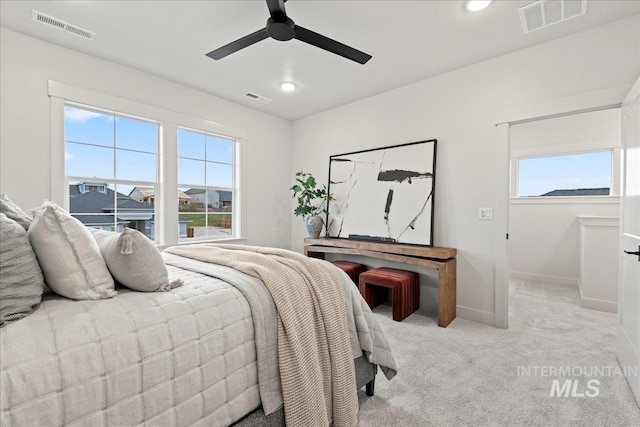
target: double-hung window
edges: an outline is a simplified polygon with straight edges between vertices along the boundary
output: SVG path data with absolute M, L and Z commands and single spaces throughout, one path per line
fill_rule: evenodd
M 155 225 L 156 213 L 153 196 L 158 190 L 158 164 L 159 124 L 149 120 L 128 117 L 112 112 L 94 110 L 68 103 L 65 107 L 64 123 L 65 145 L 65 165 L 69 194 L 69 210 L 72 215 L 89 227 L 112 231 L 121 231 L 126 227 L 137 229 L 151 239 L 155 239 Z
M 232 211 L 234 199 L 235 160 L 235 144 L 233 140 L 227 138 L 186 129 L 178 129 L 178 169 L 180 234 L 180 238 L 218 237 L 229 237 L 233 235 L 233 220 Z
M 160 245 L 172 245 L 182 241 L 242 238 L 240 175 L 241 144 L 246 137 L 245 131 L 174 111 L 50 81 L 49 85 L 52 113 L 51 199 L 68 209 L 73 216 L 89 227 L 121 232 L 125 227 L 137 229 Z

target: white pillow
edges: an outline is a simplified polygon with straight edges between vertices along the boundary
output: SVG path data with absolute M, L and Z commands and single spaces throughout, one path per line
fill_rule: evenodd
M 144 292 L 167 291 L 182 284 L 180 279 L 169 282 L 167 269 L 160 253 L 153 242 L 142 233 L 133 229 L 127 228 L 121 233 L 104 231 L 96 229 L 90 229 L 99 246 L 100 250 L 109 270 L 117 282 L 131 289 Z
M 109 298 L 117 294 L 114 289 L 114 282 L 101 255 L 99 248 L 88 229 L 78 220 L 53 202 L 45 201 L 40 207 L 33 210 L 35 217 L 27 233 L 28 237 L 40 264 L 46 283 L 55 293 L 72 299 L 79 300 Z
M 4 213 L 0 213 L 0 327 L 29 315 L 41 301 L 44 283 L 43 276 L 35 255 L 28 241 L 25 229 L 17 222 L 7 217 Z
M 25 212 L 8 197 L 6 193 L 2 193 L 0 196 L 0 212 L 5 214 L 8 218 L 13 220 L 20 224 L 27 231 L 32 221 L 32 217 Z

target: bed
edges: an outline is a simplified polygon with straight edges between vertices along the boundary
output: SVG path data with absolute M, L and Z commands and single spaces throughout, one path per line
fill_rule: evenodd
M 282 382 L 287 375 L 279 351 L 279 312 L 264 283 L 257 278 L 232 268 L 177 253 L 162 253 L 170 276 L 182 279 L 184 285 L 166 292 L 140 292 L 118 287 L 118 296 L 108 299 L 75 301 L 49 293 L 33 314 L 0 329 L 0 419 L 3 426 L 167 425 L 171 426 L 284 425 L 286 407 L 291 408 L 294 403 L 283 402 Z M 350 353 L 358 389 L 366 385 L 368 395 L 372 392 L 378 365 L 389 379 L 396 373 L 395 361 L 383 332 L 347 275 L 323 260 L 312 260 L 338 279 L 344 296 Z

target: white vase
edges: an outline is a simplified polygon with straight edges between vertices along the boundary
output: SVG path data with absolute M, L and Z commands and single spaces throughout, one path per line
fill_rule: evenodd
M 306 225 L 308 233 L 310 238 L 315 238 L 315 239 L 319 238 L 321 232 L 324 224 L 322 217 L 318 216 L 309 216 L 306 220 Z

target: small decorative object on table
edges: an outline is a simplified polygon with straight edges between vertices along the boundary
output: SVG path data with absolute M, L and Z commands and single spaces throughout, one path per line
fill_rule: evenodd
M 326 185 L 323 184 L 321 188 L 317 186 L 316 180 L 312 174 L 301 171 L 296 173 L 296 183 L 289 189 L 293 191 L 292 197 L 297 199 L 298 205 L 293 213 L 297 216 L 302 216 L 306 223 L 309 237 L 314 238 L 319 238 L 322 228 L 324 224 L 324 220 L 319 215 L 320 213 L 327 214 L 327 202 L 333 199 L 332 195 L 328 193 Z
M 316 215 L 314 216 L 310 216 L 306 218 L 306 226 L 309 237 L 314 238 L 319 238 L 321 232 L 324 224 L 322 217 Z

